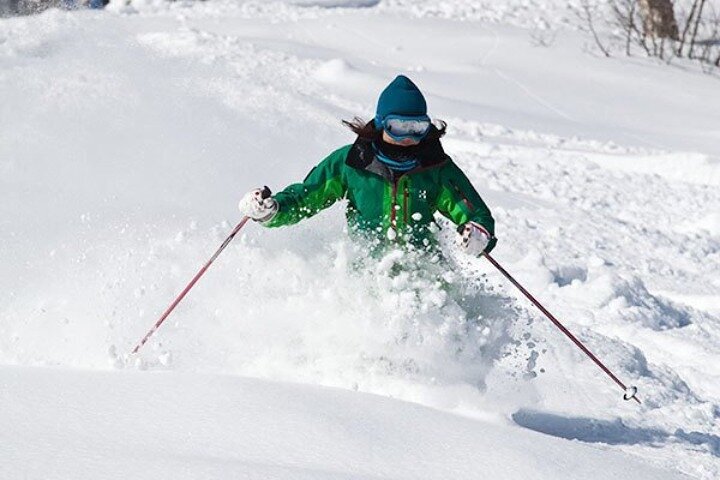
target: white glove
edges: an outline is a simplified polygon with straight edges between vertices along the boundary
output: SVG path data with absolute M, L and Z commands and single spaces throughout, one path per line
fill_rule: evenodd
M 491 234 L 481 225 L 475 222 L 467 222 L 459 236 L 457 242 L 462 251 L 473 256 L 478 256 L 484 252 L 488 245 L 491 239 Z
M 271 190 L 266 186 L 252 190 L 243 196 L 238 205 L 241 214 L 261 223 L 270 220 L 278 212 L 278 205 L 276 200 L 271 197 Z

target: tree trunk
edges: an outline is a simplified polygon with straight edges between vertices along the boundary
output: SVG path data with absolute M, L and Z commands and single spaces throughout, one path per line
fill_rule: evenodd
M 702 21 L 703 17 L 703 9 L 707 0 L 700 0 L 697 14 L 694 25 L 694 29 L 690 41 L 690 46 L 689 50 L 688 57 L 692 59 L 694 55 L 694 50 L 699 30 L 699 27 Z
M 678 27 L 674 12 L 672 0 L 639 0 L 640 9 L 643 19 L 643 26 L 644 34 L 654 38 L 678 40 L 679 36 Z

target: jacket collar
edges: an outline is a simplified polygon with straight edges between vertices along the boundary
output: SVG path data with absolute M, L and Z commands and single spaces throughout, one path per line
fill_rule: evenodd
M 347 165 L 354 168 L 371 172 L 381 176 L 389 181 L 393 181 L 400 176 L 404 174 L 411 174 L 418 171 L 438 167 L 446 163 L 450 158 L 444 151 L 439 139 L 423 141 L 417 155 L 419 166 L 414 169 L 407 172 L 396 173 L 391 170 L 384 164 L 377 159 L 375 151 L 372 144 L 372 140 L 358 137 L 349 151 L 346 161 Z

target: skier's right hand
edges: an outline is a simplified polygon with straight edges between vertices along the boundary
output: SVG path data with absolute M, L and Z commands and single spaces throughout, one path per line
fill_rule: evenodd
M 261 223 L 270 220 L 278 212 L 278 205 L 276 200 L 272 198 L 270 189 L 266 186 L 262 188 L 257 188 L 252 190 L 243 196 L 238 205 L 239 210 L 243 215 Z

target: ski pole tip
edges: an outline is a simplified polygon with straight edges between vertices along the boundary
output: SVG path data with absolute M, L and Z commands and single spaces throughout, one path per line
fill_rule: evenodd
M 642 402 L 636 397 L 638 390 L 636 386 L 630 386 L 625 389 L 624 395 L 623 393 L 623 398 L 626 402 L 632 399 L 636 401 L 639 405 Z

